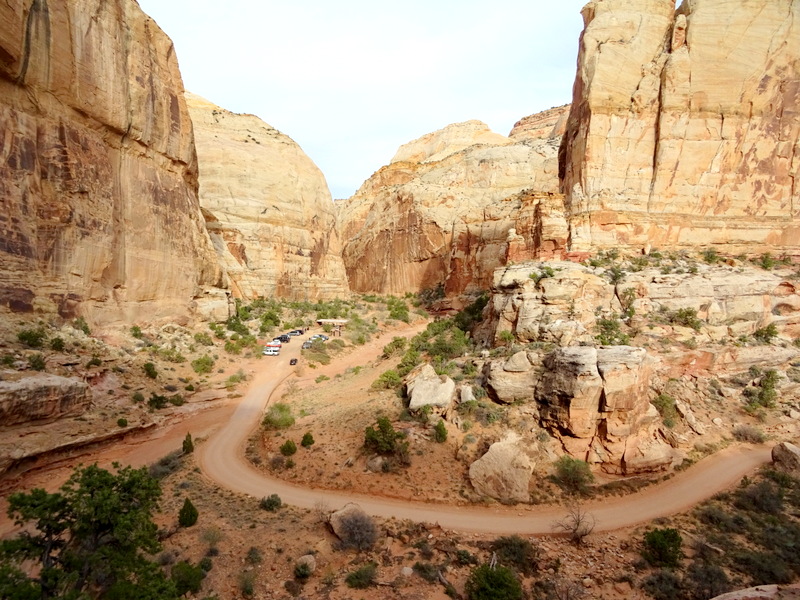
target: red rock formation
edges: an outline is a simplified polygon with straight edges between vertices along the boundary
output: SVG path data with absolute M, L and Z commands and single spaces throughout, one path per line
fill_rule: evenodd
M 57 313 L 66 318 L 81 314 L 94 324 L 179 317 L 189 314 L 196 299 L 224 281 L 201 217 L 197 196 L 197 170 L 191 123 L 183 98 L 183 88 L 172 42 L 133 0 L 52 0 L 48 2 L 12 0 L 0 4 L 0 291 L 0 306 L 11 311 Z

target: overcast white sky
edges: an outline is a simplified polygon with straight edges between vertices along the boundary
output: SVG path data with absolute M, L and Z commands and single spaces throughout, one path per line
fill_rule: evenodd
M 495 131 L 506 136 L 517 119 L 570 101 L 582 21 L 580 10 L 587 0 L 408 0 L 390 3 L 379 0 L 138 0 L 140 5 L 174 41 L 186 89 L 234 112 L 252 113 L 297 141 L 324 173 L 335 199 L 348 197 L 376 170 L 389 162 L 399 145 L 452 123 L 473 119 L 484 121 Z

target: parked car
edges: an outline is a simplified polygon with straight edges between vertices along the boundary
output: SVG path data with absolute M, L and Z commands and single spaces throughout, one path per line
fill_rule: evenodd
M 329 337 L 323 334 L 316 334 L 311 337 L 311 340 L 320 339 L 324 341 L 328 341 L 329 339 Z
M 303 331 L 298 329 L 297 329 L 287 332 L 287 335 L 292 336 L 298 336 L 303 335 Z
M 296 365 L 298 363 L 298 359 L 297 358 L 293 358 L 291 359 L 290 360 L 290 365 Z
M 280 355 L 280 349 L 275 347 L 265 347 L 262 353 L 263 355 L 270 356 L 276 356 Z
M 310 341 L 304 341 L 302 345 L 302 349 L 307 349 L 311 348 L 312 344 L 312 342 Z
M 288 334 L 284 334 L 280 336 L 277 339 L 283 343 L 288 343 L 292 340 L 291 339 Z

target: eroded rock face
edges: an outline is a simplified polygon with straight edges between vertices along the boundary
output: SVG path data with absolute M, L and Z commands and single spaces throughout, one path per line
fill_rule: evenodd
M 172 42 L 133 0 L 54 0 L 47 3 L 11 0 L 0 5 L 0 263 L 0 306 L 10 311 L 57 313 L 67 319 L 81 313 L 92 325 L 176 318 L 201 309 L 205 292 L 225 282 L 205 228 L 197 198 L 197 169 L 191 122 L 183 98 L 183 87 Z
M 525 140 L 560 139 L 563 135 L 566 129 L 566 124 L 570 109 L 570 104 L 552 108 L 523 118 L 516 123 L 509 134 L 509 138 L 518 141 Z
M 517 434 L 511 433 L 503 440 L 492 444 L 487 452 L 480 458 L 470 465 L 469 472 L 470 481 L 477 492 L 483 495 L 491 497 L 503 502 L 528 502 L 530 498 L 528 487 L 534 464 L 525 452 L 524 445 Z
M 472 121 L 449 126 L 403 146 L 390 164 L 380 169 L 348 200 L 342 203 L 339 214 L 340 229 L 344 244 L 343 258 L 352 290 L 359 292 L 400 293 L 430 289 L 443 285 L 448 296 L 484 289 L 490 284 L 492 269 L 509 261 L 554 254 L 563 250 L 566 244 L 566 227 L 556 174 L 557 141 L 524 139 L 518 141 L 493 133 L 483 123 Z
M 673 0 L 594 0 L 586 5 L 571 112 L 562 144 L 560 172 L 570 230 L 571 250 L 630 245 L 670 247 L 722 244 L 732 253 L 773 247 L 796 253 L 800 236 L 800 188 L 796 184 L 800 161 L 800 4 L 788 0 L 739 3 L 722 0 L 686 0 L 676 12 Z
M 253 115 L 236 114 L 221 108 L 196 95 L 187 93 L 186 100 L 193 123 L 199 164 L 200 200 L 215 248 L 229 275 L 234 296 L 245 298 L 270 297 L 309 300 L 328 299 L 345 296 L 348 290 L 338 235 L 335 226 L 335 209 L 324 175 L 295 142 Z
M 595 268 L 569 262 L 529 263 L 498 269 L 495 274 L 487 317 L 477 335 L 489 345 L 494 345 L 502 331 L 509 331 L 520 341 L 552 342 L 562 346 L 596 343 L 598 316 L 622 313 L 627 307 L 631 308 L 644 334 L 656 341 L 660 336 L 670 335 L 677 339 L 692 337 L 701 341 L 722 341 L 752 334 L 759 329 L 774 323 L 780 335 L 792 340 L 800 334 L 800 291 L 793 280 L 784 278 L 780 274 L 749 266 L 696 265 L 697 272 L 663 273 L 657 268 L 645 268 L 636 272 L 625 270 L 622 281 L 615 285 L 611 283 L 609 269 Z M 702 325 L 701 332 L 666 322 L 662 315 L 682 309 L 694 309 Z M 744 361 L 749 352 L 747 348 L 717 347 L 715 360 L 720 364 L 730 363 L 732 355 L 741 356 Z M 782 353 L 781 348 L 767 348 L 759 351 Z M 551 276 L 541 277 L 545 267 L 552 270 Z
M 430 406 L 446 410 L 451 405 L 455 389 L 455 382 L 449 377 L 437 374 L 431 365 L 426 364 L 414 369 L 407 377 L 406 391 L 409 398 L 409 410 L 417 410 L 425 406 Z
M 0 424 L 4 427 L 25 424 L 38 421 L 47 422 L 80 414 L 88 408 L 92 400 L 91 391 L 87 383 L 78 379 L 67 378 L 50 374 L 41 374 L 10 381 L 0 381 Z

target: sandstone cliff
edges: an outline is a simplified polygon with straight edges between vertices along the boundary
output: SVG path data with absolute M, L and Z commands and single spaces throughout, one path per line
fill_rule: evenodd
M 312 300 L 339 297 L 349 293 L 339 241 L 335 227 L 335 209 L 323 174 L 294 141 L 254 116 L 229 112 L 193 94 L 185 94 L 194 126 L 200 177 L 200 201 L 215 248 L 230 278 L 234 295 L 250 299 L 265 296 Z
M 512 139 L 491 132 L 486 125 L 477 121 L 451 125 L 403 146 L 390 164 L 381 168 L 341 207 L 339 216 L 344 248 L 343 255 L 351 288 L 359 292 L 400 293 L 434 288 L 442 284 L 449 296 L 485 288 L 490 284 L 492 269 L 509 261 L 551 255 L 565 244 L 566 226 L 560 213 L 563 202 L 557 194 L 556 161 L 557 139 L 538 139 L 533 135 Z
M 196 161 L 191 124 L 183 97 L 183 87 L 172 42 L 133 0 L 53 0 L 48 2 L 12 0 L 0 4 L 0 263 L 0 307 L 16 312 L 57 313 L 66 318 L 81 314 L 94 324 L 181 317 L 189 314 L 194 302 L 225 282 L 206 231 L 197 199 Z
M 686 0 L 676 12 L 673 0 L 593 0 L 582 9 L 586 28 L 581 37 L 572 107 L 560 157 L 560 174 L 566 205 L 572 251 L 621 245 L 682 247 L 724 243 L 731 253 L 762 250 L 765 246 L 797 253 L 800 242 L 800 111 L 800 4 L 795 0 L 759 0 L 744 3 L 721 0 Z

